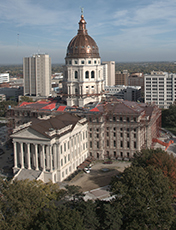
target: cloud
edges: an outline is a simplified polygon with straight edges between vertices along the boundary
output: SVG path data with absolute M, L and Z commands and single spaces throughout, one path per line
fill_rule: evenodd
M 1 16 L 0 16 L 4 23 L 5 19 L 6 20 L 10 23 L 16 23 L 16 26 L 41 26 L 52 25 L 56 23 L 57 22 L 63 22 L 64 20 L 64 16 L 67 15 L 68 11 L 67 9 L 60 11 L 55 10 L 57 9 L 48 8 L 44 8 L 42 5 L 42 1 L 40 5 L 38 4 L 32 3 L 31 1 L 27 0 L 6 0 L 1 3 Z

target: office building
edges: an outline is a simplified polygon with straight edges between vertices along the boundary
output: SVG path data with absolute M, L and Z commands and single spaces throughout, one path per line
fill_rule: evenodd
M 101 104 L 94 108 L 87 114 L 88 126 L 88 132 L 89 154 L 94 157 L 100 159 L 104 159 L 108 158 L 115 159 L 128 159 L 132 158 L 135 152 L 140 150 L 144 148 L 152 148 L 153 138 L 157 138 L 159 135 L 159 130 L 161 126 L 161 110 L 157 106 L 153 105 L 148 105 L 141 103 L 120 100 L 114 99 L 110 99 L 109 101 Z
M 141 96 L 141 86 L 127 86 L 121 85 L 118 85 L 114 86 L 105 86 L 105 95 L 111 95 L 116 97 L 117 98 L 126 100 L 131 101 L 138 101 L 138 100 Z
M 31 57 L 27 57 L 23 58 L 23 66 L 24 86 L 24 95 L 33 96 L 38 96 L 47 97 L 50 95 L 51 91 L 51 59 L 48 54 L 36 54 Z
M 127 70 L 123 70 L 123 72 L 120 71 L 115 74 L 115 85 L 123 85 L 127 86 L 128 84 L 128 78 L 129 74 Z
M 5 83 L 9 82 L 9 73 L 0 73 L 0 83 Z
M 159 106 L 161 108 L 167 109 L 170 105 L 174 103 L 176 99 L 176 74 L 169 73 L 160 71 L 152 71 L 150 75 L 145 75 L 144 77 L 145 99 L 145 103 L 151 104 L 155 104 Z
M 115 61 L 109 61 L 107 62 L 102 62 L 102 63 L 104 66 L 104 72 L 105 86 L 114 86 L 115 84 Z

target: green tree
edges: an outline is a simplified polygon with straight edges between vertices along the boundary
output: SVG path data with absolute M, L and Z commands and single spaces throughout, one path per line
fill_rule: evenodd
M 20 99 L 20 103 L 23 102 L 33 102 L 33 99 L 29 97 L 25 96 L 21 96 Z
M 123 224 L 121 229 L 131 230 L 132 229 L 144 230 L 147 229 L 169 229 L 171 225 L 173 219 L 174 211 L 172 207 L 172 201 L 173 201 L 171 188 L 169 188 L 170 184 L 167 178 L 163 175 L 162 171 L 155 168 L 151 166 L 145 168 L 141 167 L 132 166 L 125 169 L 123 173 L 121 178 L 113 178 L 111 185 L 111 190 L 112 194 L 116 196 L 114 203 L 114 206 L 116 203 L 122 207 L 121 211 L 123 216 Z
M 43 230 L 84 230 L 83 221 L 81 215 L 80 217 L 80 213 L 75 210 L 68 207 L 61 205 L 56 206 L 58 207 L 53 207 L 53 206 L 46 209 L 46 208 L 42 210 L 39 212 L 37 217 L 30 229 Z
M 54 204 L 53 200 L 59 200 L 60 196 L 62 190 L 60 190 L 58 185 L 50 183 L 46 184 L 40 181 L 30 181 L 26 180 L 22 181 L 14 181 L 13 183 L 0 180 L 0 190 L 2 194 L 0 201 L 1 212 L 2 220 L 0 223 L 0 229 L 19 229 L 17 230 L 24 229 L 30 229 L 29 227 L 40 211 L 44 209 L 49 207 Z
M 138 152 L 134 154 L 134 157 L 132 161 L 132 165 L 135 166 L 139 166 L 146 167 L 150 165 L 151 165 L 156 168 L 161 169 L 164 175 L 164 176 L 168 177 L 168 178 L 175 188 L 176 190 L 176 159 L 173 155 L 168 153 L 163 150 L 158 148 L 159 149 L 145 149 L 140 151 L 142 152 Z
M 99 218 L 99 227 L 96 229 L 101 230 L 116 230 L 121 229 L 122 221 L 122 216 L 121 209 L 118 203 L 115 204 L 117 205 L 114 205 L 109 202 L 97 200 L 96 202 L 97 206 L 96 210 L 98 218 Z
M 170 105 L 169 109 L 165 110 L 162 110 L 162 126 L 165 127 L 176 127 L 176 105 L 174 104 L 172 105 Z
M 5 117 L 6 116 L 6 112 L 9 105 L 14 106 L 18 105 L 17 104 L 17 102 L 8 100 L 9 101 L 4 101 L 0 102 L 0 117 Z
M 80 213 L 81 216 L 83 220 L 83 224 L 86 230 L 87 229 L 92 230 L 99 229 L 99 220 L 96 214 L 96 210 L 97 206 L 96 203 L 90 200 L 89 199 L 86 203 L 83 199 L 78 199 L 80 200 L 75 201 L 77 200 L 67 203 L 68 206 L 73 208 Z

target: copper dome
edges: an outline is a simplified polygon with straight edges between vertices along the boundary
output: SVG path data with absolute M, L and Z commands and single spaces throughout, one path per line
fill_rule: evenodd
M 81 18 L 79 24 L 79 29 L 77 34 L 70 42 L 67 48 L 67 51 L 66 58 L 100 58 L 99 54 L 99 50 L 97 45 L 95 41 L 88 35 L 86 28 L 86 22 L 83 15 L 81 15 Z

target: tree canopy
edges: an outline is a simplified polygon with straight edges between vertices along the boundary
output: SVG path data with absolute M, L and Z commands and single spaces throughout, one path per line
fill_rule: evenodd
M 169 186 L 169 182 L 167 178 L 163 175 L 162 171 L 151 166 L 144 168 L 142 167 L 132 166 L 125 169 L 123 173 L 121 178 L 113 178 L 111 185 L 111 191 L 114 196 L 115 194 L 115 203 L 119 204 L 122 207 L 121 211 L 123 216 L 122 220 L 123 222 L 122 229 L 136 229 L 140 230 L 151 229 L 169 229 L 172 223 L 173 219 L 174 211 L 172 207 L 172 192 Z
M 132 161 L 132 165 L 135 166 L 139 166 L 146 167 L 150 165 L 152 165 L 154 168 L 161 169 L 164 175 L 164 176 L 168 177 L 168 178 L 176 190 L 176 159 L 173 155 L 168 153 L 161 149 L 143 149 L 145 150 L 141 150 L 141 152 L 138 152 L 134 154 L 134 157 Z

